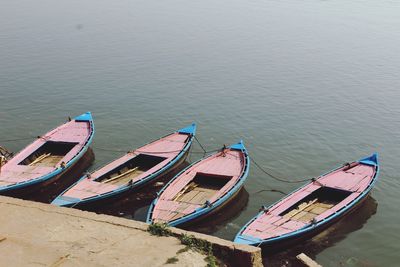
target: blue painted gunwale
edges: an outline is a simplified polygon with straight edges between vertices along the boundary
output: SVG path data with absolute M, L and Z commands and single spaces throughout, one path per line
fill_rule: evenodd
M 163 136 L 157 139 L 147 143 L 142 146 L 144 146 L 151 143 L 177 132 L 190 135 L 190 139 L 180 153 L 175 157 L 167 164 L 163 167 L 157 171 L 130 185 L 126 184 L 121 186 L 115 190 L 98 195 L 90 198 L 82 199 L 67 197 L 62 195 L 82 180 L 88 177 L 86 175 L 82 176 L 78 181 L 65 190 L 53 200 L 51 204 L 59 206 L 69 207 L 73 207 L 79 205 L 88 204 L 118 195 L 134 189 L 160 176 L 182 158 L 185 154 L 190 148 L 192 144 L 193 140 L 195 136 L 197 127 L 195 123 L 193 123 L 189 126 L 181 129 Z
M 372 189 L 376 182 L 379 176 L 380 170 L 377 153 L 375 153 L 370 156 L 362 159 L 358 161 L 359 163 L 376 167 L 376 171 L 374 176 L 370 183 L 363 193 L 361 194 L 351 202 L 326 218 L 320 221 L 315 224 L 309 224 L 299 230 L 295 231 L 272 238 L 266 239 L 261 239 L 241 234 L 250 224 L 258 218 L 266 212 L 264 211 L 260 212 L 248 222 L 243 226 L 236 236 L 234 240 L 235 243 L 251 245 L 256 246 L 260 246 L 279 242 L 287 240 L 291 238 L 295 238 L 322 227 L 332 221 L 345 214 L 358 204 L 362 200 L 367 196 Z M 287 198 L 296 192 L 302 189 L 311 183 L 312 181 L 308 183 L 295 190 L 286 196 L 280 199 L 271 205 L 267 207 L 266 211 L 271 208 L 284 199 Z M 344 166 L 340 166 L 319 176 L 317 179 L 322 177 L 339 169 Z
M 215 201 L 211 207 L 202 207 L 197 209 L 192 213 L 173 221 L 168 223 L 169 226 L 177 226 L 188 222 L 198 218 L 211 212 L 219 207 L 229 200 L 233 196 L 241 189 L 249 173 L 250 161 L 247 150 L 244 145 L 242 139 L 239 143 L 231 145 L 229 148 L 233 150 L 239 150 L 243 152 L 245 156 L 245 164 L 244 169 L 241 176 L 233 187 L 220 198 L 216 201 Z M 152 203 L 149 208 L 147 216 L 146 222 L 150 224 L 152 223 L 151 217 L 155 206 L 159 197 L 171 183 L 179 177 L 183 173 L 193 166 L 201 161 L 206 159 L 216 154 L 214 153 L 198 160 L 190 165 L 180 172 L 168 183 L 157 193 L 157 197 Z
M 95 131 L 94 124 L 92 116 L 90 112 L 87 112 L 74 118 L 74 120 L 81 121 L 85 121 L 89 122 L 91 131 L 89 138 L 81 149 L 71 160 L 67 162 L 64 168 L 60 167 L 53 171 L 47 174 L 37 178 L 27 181 L 22 182 L 7 186 L 0 186 L 0 193 L 24 188 L 38 184 L 50 180 L 55 177 L 61 174 L 67 170 L 81 158 L 88 149 L 93 139 Z M 61 125 L 53 129 L 53 130 L 61 126 Z M 51 132 L 52 130 L 48 131 Z

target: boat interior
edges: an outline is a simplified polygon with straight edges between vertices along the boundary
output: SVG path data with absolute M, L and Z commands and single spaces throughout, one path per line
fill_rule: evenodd
M 19 165 L 33 166 L 50 167 L 55 167 L 62 159 L 69 152 L 79 143 L 65 142 L 60 142 L 48 141 L 39 148 L 19 163 Z
M 336 205 L 350 195 L 353 192 L 333 188 L 329 187 L 321 187 L 303 199 L 299 201 L 284 212 L 280 214 L 283 218 L 288 219 L 295 220 L 307 223 L 311 221 L 317 216 Z
M 166 159 L 165 157 L 161 157 L 150 155 L 144 154 L 140 154 L 135 157 L 114 169 L 98 178 L 96 181 L 109 184 L 116 185 L 123 185 L 127 183 L 131 180 L 145 172 L 160 163 Z
M 211 199 L 222 187 L 232 179 L 232 176 L 214 175 L 213 174 L 197 173 L 193 180 L 180 191 L 173 199 L 175 201 L 191 204 L 203 205 L 206 201 Z

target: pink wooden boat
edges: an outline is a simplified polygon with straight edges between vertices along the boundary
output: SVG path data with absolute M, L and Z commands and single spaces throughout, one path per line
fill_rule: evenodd
M 308 238 L 318 233 L 333 223 L 358 207 L 365 200 L 373 186 L 379 174 L 379 167 L 376 154 L 367 158 L 343 166 L 319 177 L 279 201 L 268 208 L 263 207 L 259 214 L 244 226 L 237 235 L 235 239 L 236 243 L 267 246 L 272 249 Z
M 0 168 L 0 193 L 10 195 L 27 191 L 40 186 L 46 185 L 56 180 L 69 169 L 84 155 L 92 141 L 94 134 L 94 126 L 92 117 L 89 111 L 60 126 L 40 137 L 21 151 Z
M 151 204 L 148 214 L 147 223 L 166 223 L 172 226 L 176 226 L 202 218 L 213 213 L 229 202 L 241 189 L 249 171 L 249 158 L 246 150 L 242 142 L 223 149 L 197 162 L 188 167 L 176 176 L 158 193 L 159 197 Z
M 93 205 L 101 202 L 108 201 L 113 197 L 117 197 L 155 180 L 175 168 L 180 164 L 184 162 L 194 138 L 196 130 L 196 124 L 191 125 L 127 153 L 125 155 L 90 174 L 83 177 L 77 182 L 58 196 L 52 203 L 54 205 L 69 207 Z

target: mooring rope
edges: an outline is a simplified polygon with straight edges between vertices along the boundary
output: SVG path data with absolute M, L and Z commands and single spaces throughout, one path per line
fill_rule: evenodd
M 254 194 L 258 194 L 264 192 L 275 192 L 279 193 L 283 195 L 287 195 L 288 194 L 283 191 L 276 189 L 261 189 L 263 190 L 258 190 L 258 191 L 251 193 Z
M 12 139 L 8 139 L 0 140 L 1 144 L 3 142 L 9 142 L 20 141 L 25 140 L 36 139 L 39 137 L 35 136 L 28 136 L 30 137 L 20 138 Z
M 254 158 L 249 156 L 250 159 L 254 164 L 257 167 L 264 173 L 270 177 L 278 181 L 288 183 L 301 183 L 309 181 L 311 181 L 311 179 L 310 178 L 298 180 L 292 180 L 280 178 L 275 175 L 274 175 L 269 172 L 264 169 L 266 168 L 261 167 L 254 159 Z
M 207 152 L 206 150 L 197 138 L 195 135 L 194 138 L 197 142 L 203 151 L 204 153 L 203 157 L 204 156 L 208 153 Z

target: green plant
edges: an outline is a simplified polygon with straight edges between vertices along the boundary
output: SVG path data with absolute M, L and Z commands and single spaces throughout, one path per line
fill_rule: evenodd
M 164 223 L 153 223 L 155 224 L 150 224 L 147 230 L 150 234 L 158 236 L 170 236 L 172 233 L 170 229 L 168 229 L 168 225 Z
M 207 253 L 212 250 L 212 247 L 210 242 L 200 239 L 197 239 L 196 237 L 192 235 L 182 234 L 179 238 L 181 241 L 181 243 L 187 246 L 192 249 L 195 249 L 203 252 L 207 252 Z
M 216 267 L 218 266 L 217 259 L 214 255 L 210 254 L 212 255 L 209 254 L 205 259 L 207 263 L 207 267 Z
M 213 255 L 211 243 L 205 240 L 199 239 L 192 235 L 182 234 L 179 238 L 182 244 L 186 245 L 189 248 L 200 252 L 206 255 L 207 255 L 205 259 L 207 263 L 207 267 L 214 267 L 218 266 L 217 258 Z
M 188 251 L 190 248 L 187 246 L 177 251 L 177 254 L 183 253 Z
M 173 264 L 179 261 L 180 260 L 176 257 L 170 257 L 172 258 L 168 258 L 166 262 L 166 264 Z

